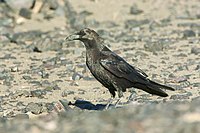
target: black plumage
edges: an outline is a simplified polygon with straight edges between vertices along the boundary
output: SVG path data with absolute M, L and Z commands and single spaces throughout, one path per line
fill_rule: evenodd
M 84 28 L 86 29 L 83 29 L 79 32 L 74 34 L 67 37 L 66 40 L 70 41 L 73 40 L 79 40 L 83 42 L 86 48 L 86 63 L 93 76 L 104 86 L 108 89 L 112 96 L 115 97 L 115 92 L 117 92 L 119 97 L 119 98 L 123 96 L 123 92 L 125 92 L 126 88 L 130 88 L 132 87 L 140 89 L 149 93 L 152 94 L 164 97 L 168 96 L 168 94 L 161 89 L 165 89 L 174 91 L 174 89 L 170 87 L 154 82 L 147 78 L 147 74 L 138 68 L 134 67 L 129 64 L 122 58 L 113 52 L 107 47 L 105 46 L 104 39 L 101 38 L 95 31 L 88 28 Z

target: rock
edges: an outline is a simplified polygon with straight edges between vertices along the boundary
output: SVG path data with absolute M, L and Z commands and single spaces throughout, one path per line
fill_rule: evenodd
M 143 10 L 139 9 L 138 9 L 137 5 L 132 5 L 134 6 L 131 6 L 130 10 L 130 14 L 137 15 L 143 13 Z
M 66 96 L 70 95 L 74 94 L 74 91 L 66 90 L 64 90 L 61 95 L 63 96 L 61 97 L 68 97 Z
M 19 70 L 20 69 L 16 66 L 11 68 L 11 72 L 18 72 Z
M 50 9 L 55 10 L 57 9 L 59 5 L 57 1 L 58 0 L 48 0 L 47 2 L 49 3 Z
M 72 78 L 74 81 L 79 80 L 84 77 L 83 76 L 83 75 L 79 73 L 77 73 L 75 72 L 72 76 Z
M 53 103 L 54 111 L 58 113 L 67 112 L 65 111 L 73 110 L 68 106 L 72 103 L 65 99 L 62 100 L 59 100 L 59 102 L 55 102 Z
M 17 114 L 15 117 L 15 119 L 21 120 L 25 119 L 29 119 L 29 116 L 26 114 Z
M 176 100 L 184 100 L 189 99 L 189 98 L 188 94 L 175 94 L 177 95 L 173 95 L 169 98 L 171 99 Z
M 137 27 L 139 27 L 146 24 L 149 24 L 150 21 L 147 19 L 143 19 L 145 20 L 126 20 L 125 23 L 125 28 L 131 29 Z
M 158 42 L 147 42 L 144 46 L 145 50 L 152 52 L 163 51 L 164 47 L 163 45 Z
M 22 8 L 25 8 L 30 9 L 32 7 L 35 0 L 5 0 L 6 4 L 11 8 L 14 10 L 18 10 Z
M 41 104 L 37 103 L 34 103 L 33 102 L 29 103 L 26 107 L 26 111 L 29 112 L 30 112 L 37 115 L 43 112 L 43 106 Z
M 46 73 L 48 72 L 41 70 L 43 71 L 39 71 L 38 73 L 41 77 L 47 79 L 45 78 L 49 78 L 49 73 Z
M 0 19 L 0 27 L 5 26 L 9 27 L 13 27 L 14 25 L 14 20 L 12 18 L 8 18 L 5 17 L 1 18 Z
M 30 10 L 26 8 L 21 8 L 19 12 L 19 15 L 27 19 L 31 19 L 31 16 L 32 14 Z
M 31 76 L 25 75 L 21 76 L 23 77 L 23 79 L 27 80 L 31 80 L 32 79 Z
M 32 41 L 30 42 L 34 41 L 34 42 L 41 38 L 41 37 L 43 33 L 42 32 L 37 30 L 38 31 L 32 31 L 24 32 L 20 32 L 16 33 L 11 36 L 10 37 L 10 41 L 18 44 L 20 45 L 24 44 L 22 43 L 23 41 L 25 45 L 25 42 L 30 41 L 28 42 Z M 27 46 L 28 48 L 31 46 Z
M 195 32 L 192 30 L 184 30 L 183 33 L 183 38 L 194 37 L 195 37 Z
M 200 47 L 195 47 L 191 48 L 191 53 L 196 55 L 200 54 Z
M 38 40 L 33 42 L 29 47 L 30 48 L 35 52 L 39 52 L 50 51 L 56 51 L 61 49 L 62 47 L 62 43 L 60 42 L 56 39 L 54 39 L 50 37 L 44 37 L 46 38 L 42 38 Z
M 45 94 L 46 96 L 46 92 L 43 90 L 38 90 L 40 89 L 31 91 L 31 96 L 34 97 L 43 98 L 44 96 Z

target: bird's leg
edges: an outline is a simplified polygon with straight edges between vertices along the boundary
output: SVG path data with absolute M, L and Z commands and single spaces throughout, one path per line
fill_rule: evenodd
M 122 98 L 118 98 L 114 106 L 116 108 L 121 99 Z
M 106 105 L 105 110 L 107 110 L 112 102 L 113 102 L 114 98 L 112 96 L 108 101 Z
M 116 102 L 114 107 L 116 108 L 117 106 L 120 101 L 121 97 L 123 97 L 123 93 L 121 88 L 118 88 L 117 90 L 118 94 L 118 98 L 119 97 Z
M 132 101 L 136 94 L 135 89 L 136 88 L 131 88 L 130 93 L 131 91 L 131 93 L 128 99 L 127 103 L 130 103 L 128 102 Z

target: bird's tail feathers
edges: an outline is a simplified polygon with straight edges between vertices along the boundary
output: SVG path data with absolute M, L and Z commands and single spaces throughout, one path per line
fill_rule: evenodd
M 158 87 L 162 89 L 167 89 L 168 90 L 175 91 L 175 89 L 171 87 L 160 84 L 150 80 L 149 79 L 150 83 L 151 84 Z
M 160 89 L 161 88 L 155 85 L 151 84 L 146 86 L 147 87 L 145 91 L 149 93 L 153 94 L 164 97 L 167 97 L 169 95 L 167 93 Z

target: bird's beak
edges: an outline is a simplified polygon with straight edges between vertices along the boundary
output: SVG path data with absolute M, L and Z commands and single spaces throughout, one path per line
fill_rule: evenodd
M 77 34 L 73 34 L 71 35 L 70 35 L 64 39 L 67 41 L 70 41 L 77 40 L 81 38 L 81 36 Z

